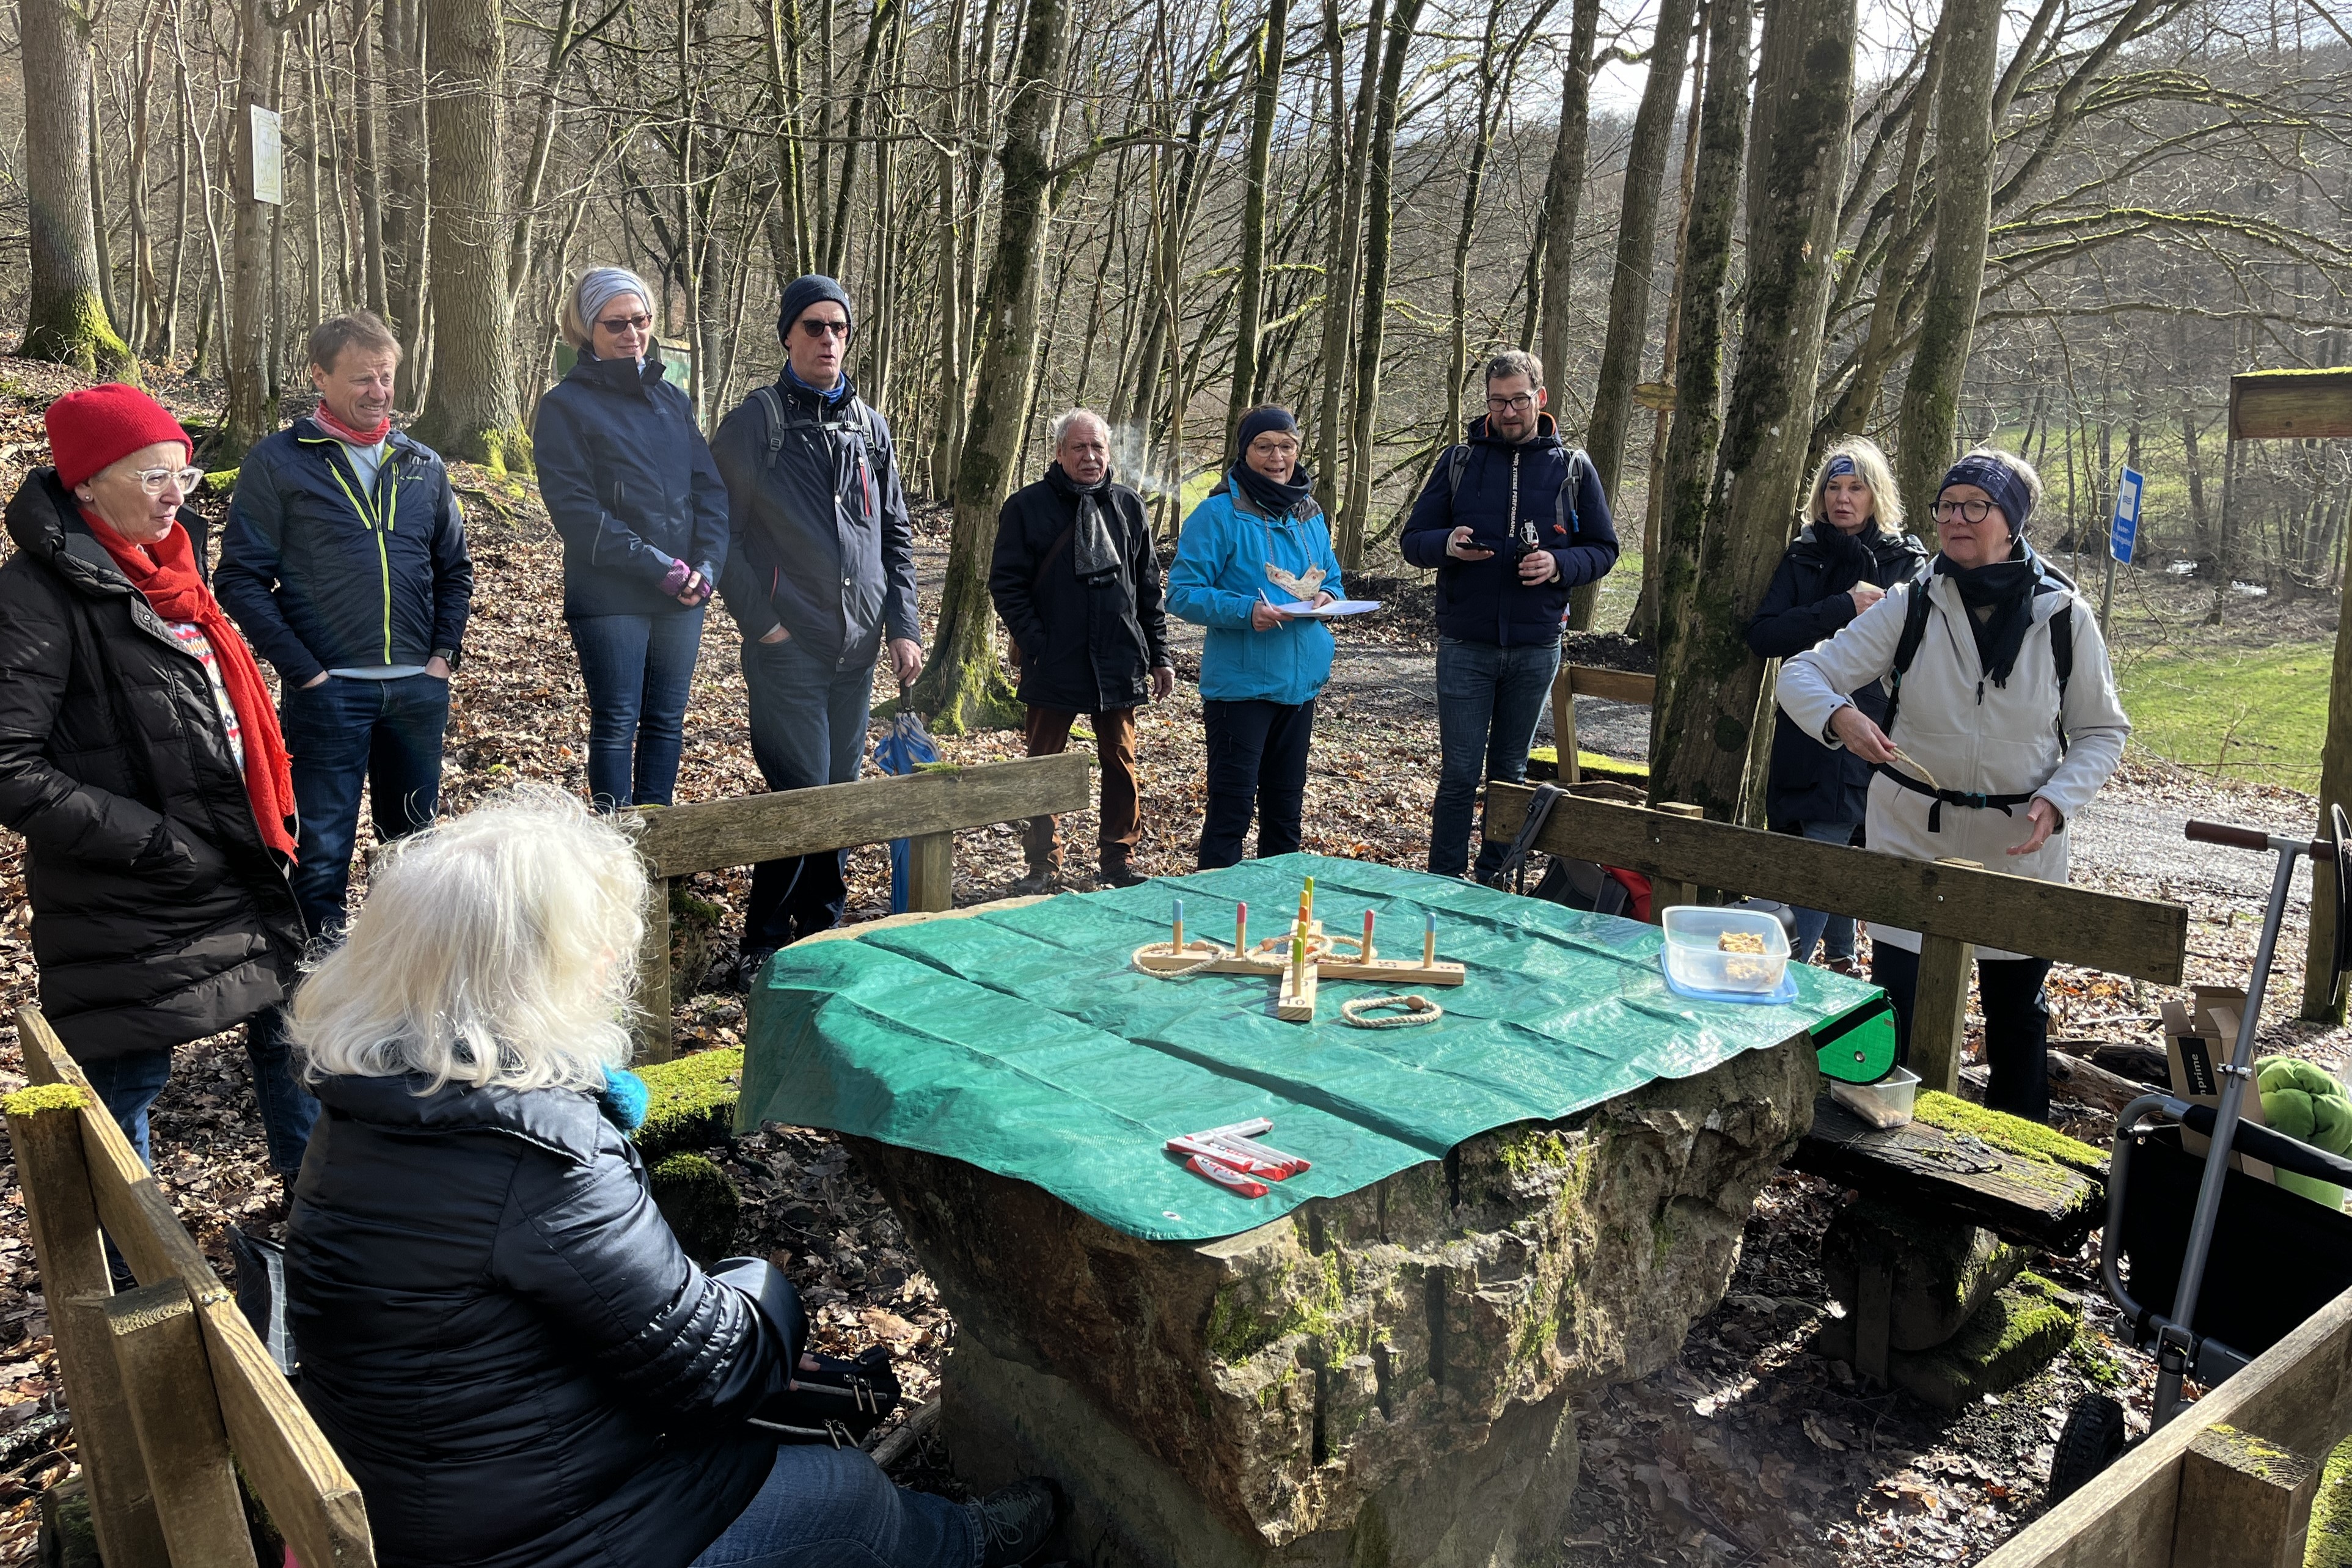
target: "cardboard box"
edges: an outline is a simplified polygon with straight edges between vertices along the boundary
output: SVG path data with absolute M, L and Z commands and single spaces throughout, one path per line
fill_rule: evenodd
M 2247 995 L 2242 990 L 2231 987 L 2195 986 L 2189 1005 L 2168 999 L 2161 1005 L 2172 1093 L 2191 1104 L 2218 1107 L 2223 1077 L 2218 1069 L 2231 1060 Z M 2264 1182 L 2273 1180 L 2273 1166 L 2233 1152 L 2232 1166 Z M 2263 1124 L 2263 1117 L 2260 1098 L 2250 1086 L 2242 1101 L 2242 1121 Z M 2202 1158 L 2210 1145 L 2207 1137 L 2183 1130 L 2183 1148 Z

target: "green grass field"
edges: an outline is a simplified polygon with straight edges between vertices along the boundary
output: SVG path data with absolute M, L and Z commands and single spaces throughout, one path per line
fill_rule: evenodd
M 2172 762 L 2245 780 L 2315 790 L 2324 736 L 2332 649 L 2327 644 L 2302 642 L 2256 650 L 2151 655 L 2125 660 L 2118 676 L 2123 703 L 2134 724 L 2132 746 Z

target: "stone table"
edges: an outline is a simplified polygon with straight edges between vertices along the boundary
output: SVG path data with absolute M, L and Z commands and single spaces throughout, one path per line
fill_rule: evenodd
M 942 1157 L 855 1138 L 851 1147 L 898 1215 L 961 1327 L 945 1372 L 943 1425 L 957 1470 L 980 1489 L 1035 1472 L 1062 1481 L 1075 1506 L 1056 1554 L 1099 1568 L 1501 1568 L 1559 1539 L 1579 1468 L 1570 1396 L 1658 1370 L 1725 1292 L 1754 1195 L 1811 1123 L 1819 1075 L 1807 1035 L 1685 1079 L 1657 1081 L 1563 1121 L 1505 1126 L 1345 1197 L 1315 1199 L 1276 1222 L 1211 1242 L 1152 1242 L 1118 1233 L 1035 1186 Z

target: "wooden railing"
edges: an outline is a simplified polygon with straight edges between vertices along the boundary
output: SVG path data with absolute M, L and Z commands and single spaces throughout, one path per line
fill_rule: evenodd
M 1963 860 L 1923 861 L 1706 820 L 1691 806 L 1640 807 L 1570 795 L 1556 802 L 1535 847 L 1641 872 L 1653 880 L 1656 908 L 1695 901 L 1701 888 L 1767 898 L 1806 908 L 1832 910 L 1879 925 L 1919 931 L 1923 936 L 1908 1060 L 1928 1087 L 1956 1092 L 1973 949 L 1979 944 L 2168 985 L 2182 982 L 2188 917 L 2187 908 L 1997 872 Z M 1486 837 L 1510 841 L 1526 817 L 1529 787 L 1488 783 Z
M 254 1567 L 256 1558 L 238 1481 L 238 1468 L 305 1568 L 362 1568 L 375 1559 L 360 1491 L 134 1151 L 36 1006 L 16 1013 L 26 1073 L 38 1087 L 7 1097 L 4 1109 L 101 1556 L 108 1568 Z M 114 1293 L 99 1229 L 103 1225 L 141 1284 Z
M 1556 676 L 1551 693 L 1554 742 L 1558 756 L 1559 779 L 1563 784 L 1580 782 L 1574 696 L 1583 695 L 1643 706 L 1654 703 L 1656 678 L 1653 675 L 1562 663 Z
M 668 883 L 673 879 L 727 868 L 908 838 L 910 910 L 933 912 L 952 907 L 952 837 L 956 831 L 1086 808 L 1092 801 L 1090 763 L 1080 753 L 1066 753 L 862 781 L 645 811 L 639 849 L 655 880 L 644 945 L 635 1036 L 639 1058 L 666 1060 L 673 1051 Z

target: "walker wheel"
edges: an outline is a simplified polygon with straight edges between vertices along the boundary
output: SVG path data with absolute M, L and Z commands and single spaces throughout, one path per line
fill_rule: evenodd
M 2054 1447 L 2046 1494 L 2047 1504 L 2054 1506 L 2094 1479 L 2122 1454 L 2127 1442 L 2123 1406 L 2106 1395 L 2094 1393 L 2084 1395 L 2074 1405 Z

